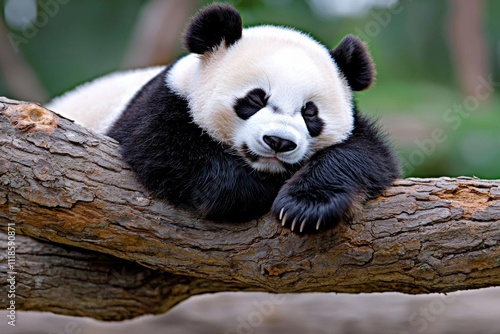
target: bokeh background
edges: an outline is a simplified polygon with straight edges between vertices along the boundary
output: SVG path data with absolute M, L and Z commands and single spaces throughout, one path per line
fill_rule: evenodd
M 406 176 L 454 176 L 463 175 L 491 178 L 500 178 L 500 101 L 499 97 L 500 65 L 500 2 L 493 0 L 399 0 L 235 0 L 230 2 L 240 10 L 246 25 L 269 23 L 290 26 L 306 31 L 330 48 L 334 47 L 345 34 L 354 34 L 366 41 L 376 63 L 378 74 L 376 85 L 356 95 L 362 111 L 378 117 L 391 135 L 400 153 Z M 197 0 L 2 0 L 0 28 L 2 39 L 0 47 L 0 94 L 13 98 L 43 102 L 81 83 L 115 70 L 168 63 L 184 53 L 179 39 L 185 24 L 194 12 L 209 1 Z
M 290 26 L 308 32 L 331 49 L 347 34 L 355 34 L 366 42 L 373 56 L 378 72 L 376 84 L 368 90 L 356 94 L 359 108 L 364 112 L 377 117 L 387 130 L 399 152 L 406 176 L 430 177 L 463 175 L 490 178 L 500 178 L 500 1 L 486 0 L 229 0 L 241 13 L 246 26 L 268 23 Z M 0 96 L 43 103 L 81 83 L 116 70 L 168 63 L 184 53 L 179 39 L 187 21 L 200 7 L 212 1 L 193 0 L 0 0 Z M 289 309 L 280 308 L 285 313 L 267 319 L 276 325 L 286 320 L 301 333 L 324 332 L 314 326 L 329 323 L 333 318 L 340 325 L 338 332 L 354 333 L 371 331 L 355 329 L 362 324 L 374 332 L 415 332 L 500 333 L 500 321 L 491 312 L 500 309 L 498 290 L 468 295 L 443 304 L 445 308 L 429 320 L 425 328 L 411 324 L 412 310 L 439 304 L 440 297 L 416 298 L 395 295 L 351 296 L 332 295 L 292 297 Z M 188 302 L 165 318 L 113 327 L 61 317 L 51 318 L 44 315 L 21 315 L 18 321 L 34 325 L 17 333 L 107 333 L 113 330 L 125 334 L 125 328 L 136 328 L 129 332 L 154 331 L 147 324 L 160 327 L 178 322 L 183 331 L 172 330 L 168 333 L 190 332 L 186 324 L 200 326 L 200 333 L 222 332 L 222 323 L 229 317 L 233 323 L 231 332 L 238 332 L 239 321 L 247 316 L 242 305 L 254 305 L 248 298 L 265 299 L 265 294 L 241 299 L 226 294 L 222 297 Z M 314 315 L 303 311 L 303 307 L 325 317 L 310 328 L 306 326 Z M 216 306 L 224 310 L 224 304 L 230 309 L 215 315 L 206 311 Z M 257 333 L 273 327 L 258 326 L 250 331 Z M 390 309 L 401 304 L 401 313 Z M 387 307 L 393 316 L 379 311 Z M 325 333 L 333 332 L 333 328 L 323 328 Z M 384 328 L 383 322 L 393 324 Z M 346 307 L 353 312 L 342 312 Z M 192 313 L 182 313 L 186 308 Z M 46 327 L 36 327 L 45 322 Z

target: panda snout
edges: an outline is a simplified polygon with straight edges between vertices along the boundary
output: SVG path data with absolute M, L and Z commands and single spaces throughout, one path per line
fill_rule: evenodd
M 277 153 L 293 151 L 297 147 L 296 143 L 290 140 L 276 136 L 267 135 L 263 135 L 263 140 L 271 149 Z

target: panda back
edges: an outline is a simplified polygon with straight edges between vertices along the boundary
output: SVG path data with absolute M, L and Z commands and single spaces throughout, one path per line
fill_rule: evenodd
M 84 84 L 54 99 L 45 106 L 63 116 L 73 120 L 77 123 L 98 133 L 105 134 L 111 126 L 119 117 L 129 102 L 133 97 L 145 84 L 162 71 L 164 67 L 160 66 L 112 73 Z

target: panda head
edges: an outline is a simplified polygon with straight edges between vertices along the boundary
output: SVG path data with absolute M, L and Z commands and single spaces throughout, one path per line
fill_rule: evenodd
M 167 83 L 187 99 L 194 122 L 215 139 L 234 148 L 253 169 L 266 172 L 284 172 L 292 165 L 303 163 L 318 150 L 343 141 L 350 135 L 354 125 L 352 91 L 363 90 L 370 86 L 374 77 L 372 62 L 363 43 L 353 36 L 347 36 L 331 51 L 305 34 L 288 28 L 272 26 L 261 26 L 243 29 L 240 14 L 228 4 L 214 4 L 205 8 L 192 19 L 185 32 L 184 43 L 190 54 L 176 63 L 167 77 Z

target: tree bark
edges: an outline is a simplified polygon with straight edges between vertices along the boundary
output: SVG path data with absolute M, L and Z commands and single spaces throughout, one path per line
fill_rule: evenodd
M 134 263 L 103 254 L 67 246 L 56 245 L 19 235 L 16 239 L 16 254 L 15 273 L 16 288 L 15 304 L 17 310 L 32 311 L 44 311 L 65 315 L 90 317 L 95 319 L 116 321 L 128 319 L 147 314 L 162 314 L 178 303 L 194 295 L 209 292 L 245 290 L 245 287 L 204 279 L 175 275 L 149 269 Z M 8 272 L 6 251 L 0 254 L 0 267 L 3 275 Z M 8 295 L 3 288 L 4 293 L 0 294 L 0 304 L 4 306 L 9 305 Z M 7 244 L 7 234 L 0 232 L 0 244 L 4 250 Z M 4 276 L 1 282 L 5 282 Z
M 61 274 L 79 268 L 86 273 L 91 263 L 103 262 L 97 267 L 104 272 L 123 267 L 124 261 L 73 249 L 75 256 L 66 256 L 59 246 L 44 244 L 42 254 L 51 253 L 54 262 L 61 261 L 61 268 L 39 266 L 40 272 L 30 271 L 37 256 L 19 257 L 15 266 L 25 268 L 23 288 L 28 290 L 23 308 L 89 316 L 105 319 L 124 319 L 144 313 L 163 312 L 180 300 L 196 293 L 237 289 L 283 293 L 292 292 L 345 292 L 350 293 L 396 291 L 411 293 L 447 292 L 500 285 L 500 181 L 489 181 L 472 178 L 407 179 L 398 181 L 379 198 L 369 201 L 352 223 L 342 225 L 334 230 L 312 235 L 297 235 L 282 227 L 269 216 L 240 224 L 207 221 L 200 219 L 184 208 L 175 207 L 150 197 L 135 180 L 130 170 L 120 159 L 116 142 L 109 138 L 95 134 L 39 106 L 5 99 L 0 101 L 0 221 L 3 230 L 9 225 L 19 234 L 107 254 L 148 267 L 133 266 L 142 274 L 128 278 L 137 289 L 132 299 L 140 306 L 130 311 L 127 298 L 120 298 L 119 288 L 128 292 L 126 285 L 116 287 L 112 281 L 104 279 L 85 282 L 77 278 L 63 284 L 74 293 L 70 299 L 63 291 L 54 290 L 49 303 L 37 301 L 43 298 L 35 281 L 39 275 L 51 280 L 51 286 L 57 287 Z M 84 301 L 88 290 L 82 283 L 95 282 L 101 295 L 111 306 L 98 315 Z M 179 296 L 168 288 L 179 283 L 187 291 Z M 19 250 L 29 240 L 19 238 Z M 151 286 L 143 282 L 142 277 L 151 277 Z M 164 291 L 157 282 L 165 279 Z

